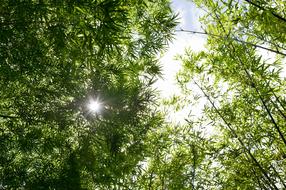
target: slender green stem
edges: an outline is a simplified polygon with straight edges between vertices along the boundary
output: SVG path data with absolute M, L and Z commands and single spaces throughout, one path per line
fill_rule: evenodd
M 215 105 L 213 101 L 211 100 L 209 96 L 201 86 L 195 81 L 193 82 L 197 85 L 204 95 L 208 100 L 211 104 L 213 108 L 214 108 L 216 112 L 219 116 L 224 122 L 231 133 L 239 142 L 243 148 L 247 153 L 250 157 L 254 163 L 260 170 L 270 183 L 271 183 L 275 190 L 279 190 L 277 186 L 275 184 L 271 179 L 266 171 L 261 165 L 251 152 L 244 143 L 241 138 L 240 138 L 232 127 L 230 123 L 227 121 L 226 120 Z
M 176 30 L 176 32 L 184 32 L 196 34 L 207 35 L 218 38 L 221 38 L 233 40 L 240 43 L 249 45 L 254 47 L 257 48 L 263 49 L 271 52 L 285 56 L 286 56 L 286 53 L 280 52 L 279 50 L 275 50 L 259 45 L 244 41 L 239 39 L 235 37 L 224 36 L 210 33 L 206 32 L 198 31 L 194 31 L 190 30 L 180 29 L 181 30 Z
M 266 9 L 263 7 L 255 3 L 251 0 L 245 0 L 245 1 L 261 10 L 265 11 L 269 11 L 272 15 L 278 19 L 284 21 L 282 22 L 286 22 L 286 19 L 274 12 Z

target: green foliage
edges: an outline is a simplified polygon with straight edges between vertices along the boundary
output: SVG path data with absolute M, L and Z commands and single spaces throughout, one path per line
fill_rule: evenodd
M 198 33 L 208 35 L 206 50 L 196 53 L 189 49 L 179 57 L 183 64 L 183 68 L 179 73 L 177 78 L 183 93 L 163 102 L 167 105 L 175 107 L 176 111 L 180 109 L 190 107 L 190 113 L 185 125 L 176 125 L 164 121 L 164 114 L 158 111 L 158 103 L 152 85 L 160 74 L 160 66 L 156 57 L 159 52 L 163 50 L 172 38 L 172 31 L 176 24 L 176 17 L 172 13 L 167 0 L 151 1 L 139 0 L 60 1 L 4 0 L 0 6 L 0 148 L 0 189 L 182 189 L 286 189 L 286 171 L 286 122 L 285 78 L 283 74 L 285 59 L 286 42 L 285 2 L 278 0 L 243 1 L 223 0 L 194 0 L 197 6 L 205 10 L 205 14 L 201 19 L 204 31 Z M 91 99 L 98 99 L 104 105 L 99 113 L 91 113 L 87 106 Z M 192 115 L 198 106 L 204 103 L 203 114 Z M 272 52 L 270 59 L 265 58 L 264 51 Z M 206 132 L 213 130 L 213 135 Z
M 184 55 L 179 57 L 184 67 L 178 75 L 178 81 L 186 95 L 196 101 L 199 94 L 205 102 L 204 114 L 196 125 L 203 125 L 210 122 L 219 132 L 206 139 L 212 140 L 212 148 L 205 147 L 205 151 L 212 151 L 211 159 L 215 166 L 209 170 L 213 177 L 212 183 L 205 184 L 204 189 L 284 189 L 286 177 L 285 158 L 286 144 L 285 137 L 286 131 L 285 124 L 285 80 L 283 73 L 285 58 L 285 33 L 286 21 L 284 23 L 285 11 L 281 10 L 284 5 L 283 1 L 217 1 L 199 0 L 194 2 L 207 13 L 201 19 L 206 33 L 209 34 L 207 41 L 207 50 L 197 53 L 187 50 Z M 261 50 L 261 46 L 275 50 L 271 59 L 265 58 L 265 52 Z M 195 123 L 193 118 L 186 119 Z
M 171 12 L 168 1 L 162 0 L 154 2 L 146 1 L 117 1 L 111 0 L 89 1 L 7 1 L 1 1 L 0 10 L 0 89 L 0 140 L 1 144 L 0 183 L 0 188 L 9 189 L 109 189 L 126 185 L 121 181 L 129 178 L 138 162 L 143 159 L 146 149 L 144 142 L 148 131 L 155 128 L 162 123 L 161 116 L 155 112 L 152 105 L 155 101 L 154 93 L 150 85 L 159 72 L 156 54 L 163 49 L 172 37 L 171 31 L 175 25 L 175 17 Z M 90 98 L 98 98 L 104 102 L 104 108 L 100 114 L 96 115 L 91 114 L 86 106 Z M 146 76 L 145 81 L 141 80 L 140 75 Z

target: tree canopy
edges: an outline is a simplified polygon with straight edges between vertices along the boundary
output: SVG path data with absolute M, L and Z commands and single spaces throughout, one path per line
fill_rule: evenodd
M 193 0 L 197 7 L 204 11 L 204 15 L 201 19 L 202 31 L 193 31 L 182 29 L 176 32 L 194 33 L 207 36 L 205 50 L 196 52 L 189 48 L 178 57 L 183 66 L 177 77 L 177 81 L 183 91 L 180 95 L 164 102 L 167 106 L 179 108 L 184 107 L 194 112 L 202 101 L 204 105 L 202 114 L 185 118 L 186 124 L 176 124 L 167 122 L 157 93 L 153 86 L 162 71 L 157 55 L 165 50 L 174 36 L 177 16 L 173 13 L 167 0 L 148 1 L 144 0 L 53 1 L 43 0 L 2 0 L 0 9 L 0 189 L 171 189 L 175 190 L 182 189 L 256 189 L 273 190 L 286 189 L 286 100 L 285 89 L 286 23 L 285 0 Z M 206 134 L 205 129 L 214 129 L 215 134 Z
M 180 58 L 185 68 L 178 74 L 178 81 L 187 96 L 195 97 L 199 96 L 207 102 L 200 123 L 204 125 L 208 122 L 219 131 L 211 138 L 207 138 L 212 145 L 205 159 L 211 159 L 213 164 L 207 171 L 213 176 L 212 181 L 205 185 L 203 189 L 259 189 L 286 189 L 285 180 L 285 151 L 286 146 L 285 135 L 286 131 L 285 124 L 286 120 L 285 113 L 285 77 L 283 73 L 285 69 L 285 31 L 286 27 L 284 6 L 286 2 L 280 1 L 254 1 L 250 0 L 238 1 L 193 1 L 206 12 L 202 19 L 203 29 L 201 33 L 208 36 L 207 40 L 206 51 L 196 53 L 189 49 Z M 189 85 L 197 86 L 199 93 L 189 89 Z
M 8 1 L 1 1 L 0 10 L 0 63 L 0 83 L 1 87 L 0 98 L 0 123 L 1 127 L 0 140 L 1 144 L 0 187 L 6 189 L 106 189 L 124 187 L 127 182 L 132 183 L 132 175 L 138 163 L 147 153 L 144 141 L 149 130 L 154 129 L 162 123 L 162 116 L 153 109 L 155 101 L 153 90 L 150 88 L 160 70 L 157 61 L 157 53 L 163 50 L 172 36 L 172 30 L 175 25 L 175 17 L 172 13 L 168 1 L 116 1 L 112 0 L 92 1 Z M 91 113 L 86 104 L 93 99 L 97 99 L 102 102 L 103 107 L 100 113 Z

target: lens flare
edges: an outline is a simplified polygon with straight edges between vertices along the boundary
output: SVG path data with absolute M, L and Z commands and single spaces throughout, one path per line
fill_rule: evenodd
M 89 110 L 92 112 L 97 113 L 101 110 L 102 106 L 100 102 L 99 101 L 91 100 L 90 101 L 88 105 Z

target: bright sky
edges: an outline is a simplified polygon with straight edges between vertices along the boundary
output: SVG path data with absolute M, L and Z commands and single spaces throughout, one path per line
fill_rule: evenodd
M 160 60 L 163 67 L 163 80 L 159 80 L 156 87 L 162 92 L 162 96 L 166 98 L 177 92 L 175 81 L 175 74 L 179 71 L 180 67 L 180 62 L 174 60 L 174 56 L 178 54 L 183 54 L 186 47 L 190 47 L 196 51 L 202 50 L 205 42 L 204 36 L 200 35 L 196 35 L 188 33 L 182 32 L 176 32 L 175 38 L 169 47 L 167 52 L 163 56 Z M 185 0 L 173 0 L 171 5 L 174 12 L 179 14 L 179 20 L 180 24 L 175 28 L 179 30 L 181 29 L 192 30 L 200 31 L 200 24 L 198 19 L 201 14 L 200 10 L 196 8 L 192 2 Z
M 163 78 L 158 80 L 155 86 L 160 92 L 162 98 L 169 98 L 175 95 L 180 95 L 180 90 L 176 83 L 176 73 L 180 70 L 181 66 L 181 62 L 174 59 L 175 55 L 184 53 L 184 49 L 190 46 L 192 50 L 197 51 L 203 50 L 205 42 L 205 36 L 201 35 L 194 34 L 182 32 L 176 32 L 175 38 L 170 45 L 167 52 L 163 55 L 160 61 L 163 68 Z M 173 0 L 171 5 L 174 12 L 179 14 L 179 23 L 176 29 L 178 30 L 182 29 L 189 30 L 201 31 L 200 24 L 198 20 L 202 13 L 191 1 L 185 0 Z M 177 112 L 170 110 L 168 121 L 173 121 L 177 123 L 184 123 L 184 119 L 189 114 L 190 108 L 186 108 Z

